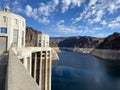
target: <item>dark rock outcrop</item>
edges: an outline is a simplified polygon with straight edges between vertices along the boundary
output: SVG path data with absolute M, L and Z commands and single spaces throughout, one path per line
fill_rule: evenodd
M 106 38 L 105 39 L 102 43 L 99 43 L 101 44 L 97 46 L 97 49 L 109 49 L 120 50 L 120 33 L 116 33 L 118 32 L 115 33 L 111 35 L 110 35 Z
M 57 44 L 60 44 L 58 43 L 68 38 L 70 37 L 52 37 L 49 39 L 53 41 Z
M 73 47 L 86 48 L 94 48 L 98 46 L 103 40 L 103 39 L 93 37 L 85 36 L 80 36 L 76 37 L 70 37 L 64 40 L 59 42 L 58 45 L 60 47 Z
M 58 47 L 58 46 L 55 41 L 50 39 L 49 45 L 51 46 L 49 47 Z
M 38 31 L 33 29 L 34 28 L 28 27 L 26 27 L 26 31 L 25 42 L 26 43 L 25 46 L 28 47 L 30 46 L 35 47 L 36 43 L 34 42 L 36 42 L 36 38 L 38 34 L 40 34 L 42 33 Z

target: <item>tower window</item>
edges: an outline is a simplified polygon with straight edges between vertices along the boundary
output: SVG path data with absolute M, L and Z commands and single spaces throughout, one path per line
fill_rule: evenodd
M 17 47 L 18 45 L 18 31 L 19 30 L 15 29 L 13 31 L 13 47 Z
M 15 20 L 15 24 L 17 25 L 18 24 L 18 20 L 16 18 Z
M 0 28 L 0 33 L 7 33 L 7 28 Z
M 7 17 L 5 16 L 3 16 L 3 20 L 5 24 L 7 21 Z

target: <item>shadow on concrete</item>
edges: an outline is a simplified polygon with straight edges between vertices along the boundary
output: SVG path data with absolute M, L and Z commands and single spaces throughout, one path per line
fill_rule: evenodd
M 2 54 L 4 55 L 0 55 L 0 90 L 5 90 L 5 85 L 6 75 L 8 62 L 8 55 L 6 54 Z

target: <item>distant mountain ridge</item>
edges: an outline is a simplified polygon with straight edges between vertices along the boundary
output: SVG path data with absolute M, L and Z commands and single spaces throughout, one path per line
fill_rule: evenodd
M 56 44 L 60 44 L 58 43 L 68 38 L 70 37 L 50 37 L 50 40 L 54 41 Z
M 52 39 L 57 43 L 59 47 L 70 47 L 75 48 L 73 47 L 84 48 L 90 48 L 103 49 L 107 49 L 120 50 L 120 33 L 116 32 L 112 34 L 105 38 L 100 38 L 87 36 L 83 36 L 69 37 L 60 37 L 54 38 L 56 37 L 52 38 L 50 39 Z
M 104 41 L 97 46 L 97 49 L 109 49 L 120 50 L 120 33 L 114 32 L 116 33 L 112 33 L 114 34 L 107 36 L 109 37 L 106 37 Z
M 62 38 L 57 38 L 55 39 L 54 37 L 54 41 L 56 41 L 59 47 L 70 47 L 74 48 L 72 47 L 86 48 L 94 48 L 98 46 L 103 40 L 102 38 L 99 38 L 87 36 L 78 36 L 74 37 L 67 37 L 60 39 Z M 57 42 L 57 40 L 58 40 L 58 41 Z

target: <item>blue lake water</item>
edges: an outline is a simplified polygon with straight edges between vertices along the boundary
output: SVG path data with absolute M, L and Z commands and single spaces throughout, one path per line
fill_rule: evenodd
M 120 61 L 106 60 L 100 59 L 93 56 L 89 54 L 85 54 L 74 52 L 67 51 L 63 51 L 59 53 L 59 56 L 60 60 L 56 62 L 53 62 L 52 71 L 52 90 L 120 90 Z

